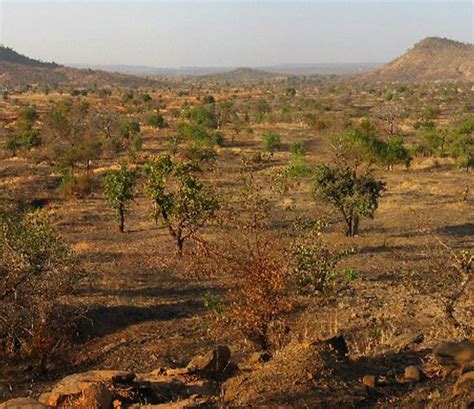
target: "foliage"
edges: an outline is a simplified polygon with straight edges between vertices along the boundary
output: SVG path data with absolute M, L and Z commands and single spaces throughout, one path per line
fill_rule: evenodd
M 77 311 L 65 299 L 74 289 L 80 277 L 72 251 L 54 231 L 45 213 L 39 212 L 22 215 L 11 212 L 0 214 L 0 317 L 0 343 L 4 353 L 14 355 L 32 355 L 39 358 L 44 369 L 47 358 L 62 350 L 72 339 Z
M 381 194 L 385 189 L 385 183 L 381 181 L 376 180 L 370 173 L 362 176 L 358 176 L 353 172 L 348 169 L 337 167 L 330 167 L 323 165 L 315 168 L 314 193 L 320 196 L 326 201 L 336 207 L 342 214 L 346 223 L 346 235 L 351 236 L 358 234 L 359 218 L 361 216 L 373 218 L 378 205 L 378 200 Z
M 474 166 L 474 118 L 471 118 L 461 123 L 454 131 L 449 142 L 449 153 L 457 159 L 459 166 L 466 168 L 467 171 Z
M 134 199 L 134 188 L 138 175 L 136 171 L 130 170 L 125 163 L 121 163 L 119 170 L 107 174 L 104 179 L 104 186 L 106 198 L 111 208 L 115 210 L 117 219 L 119 220 L 119 231 L 124 233 L 124 219 L 127 209 L 128 203 Z
M 145 183 L 145 194 L 153 200 L 154 208 L 151 216 L 157 221 L 160 216 L 167 226 L 171 236 L 175 239 L 178 253 L 182 254 L 185 241 L 192 238 L 200 228 L 204 226 L 214 215 L 219 206 L 215 193 L 201 181 L 197 178 L 196 174 L 199 169 L 194 163 L 188 162 L 181 163 L 167 154 L 154 160 L 150 160 L 144 165 Z
M 296 238 L 292 244 L 292 251 L 293 267 L 295 272 L 298 288 L 303 294 L 310 295 L 314 295 L 317 293 L 325 293 L 330 289 L 334 289 L 338 283 L 338 279 L 347 285 L 353 279 L 357 278 L 357 274 L 352 270 L 337 271 L 337 265 L 342 258 L 352 253 L 353 249 L 349 249 L 342 251 L 336 251 L 329 249 L 322 239 L 322 229 L 328 225 L 325 221 L 320 220 Z M 296 230 L 303 231 L 305 226 L 298 225 Z
M 162 114 L 158 112 L 151 112 L 153 113 L 149 113 L 146 119 L 146 124 L 155 128 L 159 128 L 161 129 L 166 127 L 167 125 Z
M 281 142 L 281 140 L 280 136 L 276 133 L 272 131 L 265 132 L 262 136 L 263 149 L 268 152 L 272 152 L 276 151 L 279 147 Z

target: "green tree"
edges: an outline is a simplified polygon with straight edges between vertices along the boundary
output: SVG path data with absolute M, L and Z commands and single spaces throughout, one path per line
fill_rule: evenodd
M 470 118 L 459 125 L 452 134 L 449 143 L 449 152 L 453 157 L 457 159 L 458 163 L 461 167 L 465 167 L 468 172 L 470 168 L 474 166 L 474 118 Z
M 138 175 L 136 171 L 128 169 L 128 167 L 125 163 L 121 163 L 120 170 L 112 172 L 106 175 L 104 181 L 104 186 L 106 198 L 111 208 L 115 210 L 117 219 L 119 220 L 119 231 L 123 233 L 125 226 L 125 216 L 128 204 L 134 199 L 134 189 Z
M 344 218 L 346 225 L 346 236 L 357 236 L 359 229 L 359 221 L 361 216 L 373 218 L 378 205 L 378 200 L 381 194 L 385 189 L 385 183 L 374 179 L 370 173 L 360 176 L 351 170 L 338 167 L 331 167 L 323 165 L 316 167 L 314 183 L 313 189 L 315 194 L 320 196 L 326 201 L 334 206 L 340 211 Z
M 168 155 L 150 161 L 144 166 L 145 182 L 145 194 L 152 199 L 154 207 L 152 217 L 157 221 L 160 216 L 168 228 L 170 234 L 175 240 L 178 254 L 182 255 L 185 241 L 189 239 L 212 218 L 218 208 L 218 202 L 214 191 L 197 178 L 196 173 L 199 169 L 195 164 L 190 162 L 180 163 Z
M 393 136 L 386 142 L 382 152 L 381 163 L 386 166 L 388 170 L 392 170 L 394 165 L 399 164 L 404 164 L 408 167 L 411 161 L 411 156 L 408 149 L 404 145 L 404 141 L 403 137 L 397 137 Z

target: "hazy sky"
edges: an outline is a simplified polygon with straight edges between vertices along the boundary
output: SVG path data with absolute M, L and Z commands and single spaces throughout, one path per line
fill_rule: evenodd
M 34 58 L 61 63 L 120 64 L 166 67 L 189 66 L 257 66 L 289 63 L 352 62 L 386 62 L 403 53 L 417 41 L 427 36 L 441 36 L 465 42 L 473 42 L 473 3 L 454 0 L 446 1 L 423 0 L 403 1 L 276 1 L 152 1 L 126 0 L 104 1 L 77 0 L 49 1 L 0 0 L 0 42 Z

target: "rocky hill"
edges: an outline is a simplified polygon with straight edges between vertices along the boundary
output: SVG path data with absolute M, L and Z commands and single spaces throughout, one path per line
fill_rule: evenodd
M 474 81 L 474 45 L 462 43 L 444 38 L 434 37 L 428 37 L 419 42 L 411 49 L 401 56 L 389 63 L 384 65 L 373 71 L 361 75 L 356 78 L 360 79 L 374 81 L 404 81 L 408 82 L 417 81 L 453 80 Z
M 10 48 L 1 46 L 0 49 L 0 86 L 11 86 L 31 84 L 40 84 L 55 85 L 62 84 L 74 86 L 86 86 L 92 84 L 97 84 L 98 86 L 109 85 L 127 86 L 128 87 L 153 85 L 153 81 L 148 79 L 125 74 L 111 73 L 97 70 L 72 68 L 59 65 L 53 62 L 44 62 L 27 57 L 18 53 Z

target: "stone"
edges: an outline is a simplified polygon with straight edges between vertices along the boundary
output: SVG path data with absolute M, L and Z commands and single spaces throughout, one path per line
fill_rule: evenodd
M 453 391 L 453 395 L 456 396 L 466 391 L 474 391 L 474 372 L 467 372 L 459 377 L 454 386 Z
M 136 375 L 132 372 L 125 371 L 103 370 L 95 370 L 71 375 L 64 378 L 56 384 L 50 393 L 41 395 L 40 400 L 43 404 L 55 407 L 76 400 L 82 399 L 86 390 L 91 387 L 91 384 L 102 385 L 128 385 L 134 380 Z M 101 399 L 106 395 L 102 388 Z
M 460 369 L 462 374 L 464 367 L 470 367 L 474 361 L 474 343 L 468 340 L 465 340 L 460 342 L 454 342 L 444 341 L 437 344 L 433 351 L 434 356 L 436 360 L 443 367 L 443 373 L 446 378 L 454 369 Z
M 83 389 L 83 393 L 82 395 L 81 402 L 83 406 L 92 409 L 110 409 L 112 406 L 112 402 L 113 396 L 111 392 L 103 384 L 89 384 L 89 385 Z
M 205 354 L 196 357 L 191 360 L 187 367 L 190 373 L 196 373 L 205 377 L 218 378 L 223 376 L 230 362 L 231 353 L 229 348 L 226 346 L 217 346 L 217 347 Z
M 250 357 L 249 362 L 253 364 L 263 363 L 267 362 L 271 359 L 271 355 L 267 352 L 254 352 Z
M 32 398 L 14 398 L 16 399 L 11 399 L 1 404 L 0 405 L 0 409 L 48 409 L 48 407 L 36 400 Z
M 376 383 L 376 377 L 373 375 L 365 375 L 362 380 L 362 383 L 368 387 L 373 388 L 375 387 Z
M 421 373 L 420 369 L 416 366 L 409 366 L 405 368 L 404 373 L 404 378 L 407 380 L 419 382 L 421 378 Z

